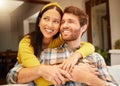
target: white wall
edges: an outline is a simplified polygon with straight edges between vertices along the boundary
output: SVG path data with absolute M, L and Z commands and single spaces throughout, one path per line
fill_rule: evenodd
M 111 27 L 110 25 L 111 29 L 111 44 L 112 48 L 114 48 L 114 44 L 117 39 L 120 39 L 120 0 L 109 0 L 109 4 L 110 14 L 110 21 Z

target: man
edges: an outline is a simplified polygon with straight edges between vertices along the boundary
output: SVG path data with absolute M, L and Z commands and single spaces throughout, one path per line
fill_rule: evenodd
M 62 36 L 65 41 L 69 50 L 70 47 L 73 51 L 80 47 L 79 44 L 81 42 L 81 38 L 82 34 L 86 31 L 88 22 L 87 16 L 81 9 L 71 6 L 69 7 L 67 7 L 64 11 L 64 13 L 61 24 L 61 28 L 60 28 Z M 85 64 L 81 64 L 81 62 L 79 66 L 76 65 L 72 71 L 71 75 L 72 75 L 74 81 L 84 83 L 91 86 L 114 86 L 113 82 L 108 72 L 107 71 L 106 65 L 103 59 L 99 54 L 95 53 L 85 58 L 84 60 L 88 60 L 85 62 L 89 62 L 93 61 L 92 62 L 98 69 L 100 73 L 99 76 L 97 76 L 91 72 L 89 70 L 86 66 Z
M 73 6 L 70 6 L 65 9 L 61 24 L 61 28 L 60 29 L 62 36 L 66 43 L 58 48 L 52 49 L 43 50 L 45 51 L 42 53 L 46 53 L 52 50 L 53 51 L 51 53 L 55 54 L 56 53 L 54 52 L 58 53 L 60 52 L 55 52 L 58 51 L 59 50 L 63 52 L 64 56 L 64 57 L 61 58 L 65 58 L 69 56 L 70 56 L 70 54 L 80 47 L 81 37 L 83 33 L 87 30 L 88 21 L 88 17 L 87 16 L 82 10 L 78 8 Z M 111 77 L 107 71 L 107 68 L 105 63 L 103 59 L 99 54 L 95 53 L 94 53 L 89 56 L 82 60 L 82 59 L 77 58 L 78 61 L 74 66 L 70 73 L 73 79 L 72 80 L 76 82 L 78 82 L 77 85 L 82 86 L 87 86 L 85 85 L 94 86 L 117 86 L 114 82 Z M 27 75 L 28 71 L 26 74 L 23 72 L 22 72 L 23 70 L 30 71 L 30 70 L 32 71 L 34 69 L 27 68 L 23 68 L 22 71 L 18 71 L 20 72 L 19 74 L 23 73 L 25 76 Z M 64 78 L 63 81 L 60 81 L 61 79 L 57 81 L 56 82 L 58 83 L 54 85 L 57 85 L 64 84 Z M 99 72 L 99 76 L 98 74 L 94 74 L 96 73 L 94 69 L 94 67 L 97 67 Z M 77 61 L 73 58 L 68 59 L 67 61 L 71 63 L 75 60 L 75 61 Z M 71 69 L 67 68 L 66 68 L 59 66 L 63 69 L 67 71 Z M 57 62 L 50 60 L 51 61 L 47 62 L 53 64 Z M 59 64 L 61 60 L 62 59 L 56 59 Z M 68 82 L 68 86 L 70 86 L 71 83 L 69 83 Z M 89 63 L 94 65 L 95 66 L 89 65 L 89 64 Z M 71 84 L 75 85 L 77 83 L 73 83 Z M 52 57 L 52 55 L 49 56 Z M 49 80 L 49 81 L 53 82 L 50 80 Z M 25 78 L 24 76 L 23 78 Z M 29 79 L 28 81 L 30 81 Z M 34 73 L 33 74 L 34 76 Z

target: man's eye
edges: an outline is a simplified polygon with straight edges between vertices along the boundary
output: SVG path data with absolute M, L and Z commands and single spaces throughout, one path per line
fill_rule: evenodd
M 69 23 L 74 23 L 74 21 L 70 20 Z

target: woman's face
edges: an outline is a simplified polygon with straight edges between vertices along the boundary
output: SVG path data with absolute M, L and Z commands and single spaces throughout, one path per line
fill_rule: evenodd
M 59 30 L 60 26 L 61 16 L 58 11 L 55 10 L 57 9 L 50 9 L 48 10 L 44 13 L 43 14 L 40 20 L 39 25 L 41 31 L 45 39 L 46 38 L 52 38 Z

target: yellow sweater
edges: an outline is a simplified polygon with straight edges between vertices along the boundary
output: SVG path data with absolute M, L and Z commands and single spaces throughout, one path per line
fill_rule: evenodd
M 19 63 L 23 65 L 25 67 L 31 67 L 40 65 L 40 62 L 39 61 L 34 54 L 34 50 L 32 46 L 30 44 L 30 40 L 29 36 L 25 36 L 20 42 L 19 44 L 18 53 L 18 57 L 17 58 Z M 94 52 L 94 46 L 91 44 L 87 42 L 82 42 L 81 45 L 82 47 L 78 50 L 77 51 L 81 53 L 83 57 L 83 58 L 87 56 L 88 55 L 89 55 Z M 59 37 L 51 41 L 48 47 L 50 48 L 54 48 L 60 46 L 62 44 L 63 44 L 64 41 L 62 39 L 60 35 Z M 46 86 L 51 85 L 51 83 L 42 78 L 38 78 L 40 79 L 35 80 L 35 82 L 37 85 L 38 86 Z

